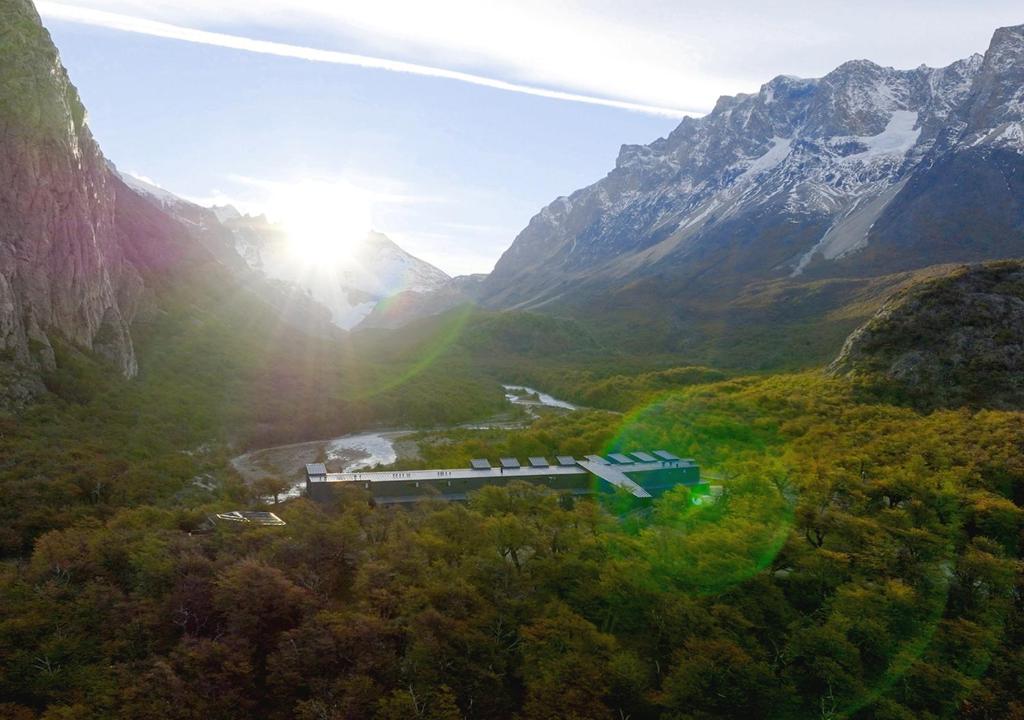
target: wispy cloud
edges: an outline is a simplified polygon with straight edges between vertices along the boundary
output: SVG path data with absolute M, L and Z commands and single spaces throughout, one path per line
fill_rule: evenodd
M 37 2 L 38 10 L 44 17 L 139 34 L 315 62 L 354 66 L 456 81 L 506 91 L 559 100 L 605 106 L 626 110 L 672 117 L 680 117 L 697 114 L 683 109 L 646 104 L 582 94 L 511 82 L 486 76 L 414 63 L 251 38 L 237 35 L 213 32 L 126 15 L 44 0 Z
M 263 178 L 231 173 L 224 178 L 232 184 L 261 190 L 268 197 L 284 192 L 302 182 L 312 182 L 322 185 L 342 185 L 356 187 L 376 206 L 386 206 L 440 204 L 450 202 L 450 197 L 438 194 L 428 195 L 409 192 L 406 183 L 395 178 L 382 176 L 374 176 L 355 173 L 346 173 L 337 177 L 304 176 L 300 178 L 280 179 Z

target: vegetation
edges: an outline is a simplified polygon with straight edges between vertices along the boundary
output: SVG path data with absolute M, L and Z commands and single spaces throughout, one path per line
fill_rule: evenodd
M 121 507 L 193 508 L 225 497 L 233 503 L 248 498 L 228 466 L 228 458 L 242 449 L 334 436 L 375 426 L 428 427 L 480 418 L 506 408 L 500 385 L 432 346 L 445 342 L 442 334 L 408 343 L 401 353 L 356 350 L 351 340 L 313 335 L 272 319 L 274 314 L 258 296 L 221 276 L 206 279 L 200 274 L 176 288 L 161 291 L 159 309 L 146 313 L 136 324 L 136 343 L 141 367 L 138 379 L 125 381 L 98 359 L 71 346 L 57 346 L 58 369 L 43 377 L 48 393 L 16 415 L 0 413 L 0 490 L 7 501 L 0 506 L 0 557 L 26 554 L 40 533 L 86 521 L 106 521 Z M 431 363 L 417 363 L 416 355 L 435 357 Z
M 90 477 L 109 476 L 119 499 L 69 503 L 23 558 L 6 564 L 0 577 L 0 692 L 6 716 L 57 718 L 417 718 L 856 718 L 1024 717 L 1024 607 L 1020 558 L 1024 486 L 1020 412 L 951 410 L 924 414 L 887 404 L 859 402 L 851 386 L 813 373 L 759 378 L 738 378 L 643 393 L 627 414 L 594 411 L 545 416 L 526 429 L 422 434 L 422 464 L 462 463 L 472 456 L 549 454 L 658 445 L 696 458 L 723 477 L 720 501 L 696 505 L 685 489 L 668 494 L 646 512 L 618 516 L 611 506 L 565 500 L 527 485 L 481 491 L 466 506 L 425 501 L 413 510 L 372 508 L 357 491 L 330 508 L 296 500 L 280 508 L 286 527 L 190 534 L 205 498 L 162 490 L 199 466 L 220 473 L 218 451 L 179 456 L 188 468 L 159 467 L 167 427 L 138 432 L 113 409 L 92 424 L 102 450 L 80 461 Z M 12 495 L 24 443 L 46 442 L 41 420 L 29 432 L 10 419 L 3 425 L 6 491 L 16 512 L 32 514 L 61 495 L 88 495 L 67 468 L 60 487 L 44 483 L 50 496 Z M 59 440 L 99 409 L 87 398 L 77 415 L 67 400 L 50 439 Z M 109 457 L 119 433 L 135 444 Z

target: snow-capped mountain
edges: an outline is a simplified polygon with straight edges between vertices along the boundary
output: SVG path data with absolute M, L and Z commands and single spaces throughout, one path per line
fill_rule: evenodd
M 270 278 L 298 286 L 330 311 L 335 324 L 346 329 L 353 328 L 369 315 L 382 300 L 403 292 L 426 293 L 446 286 L 450 279 L 443 271 L 407 252 L 381 233 L 370 232 L 337 258 L 329 262 L 314 262 L 309 258 L 295 256 L 284 230 L 269 223 L 265 219 L 243 216 L 225 219 L 224 225 L 234 233 L 236 252 L 245 259 L 249 266 Z
M 549 204 L 524 228 L 483 285 L 482 300 L 490 306 L 526 308 L 578 303 L 613 288 L 626 288 L 643 278 L 658 280 L 662 293 L 699 292 L 701 288 L 742 287 L 751 282 L 858 276 L 910 269 L 938 263 L 1024 255 L 1024 25 L 997 30 L 988 51 L 940 68 L 891 69 L 863 60 L 849 61 L 820 79 L 777 76 L 756 93 L 721 98 L 709 116 L 685 119 L 669 136 L 644 146 L 622 146 L 615 168 L 603 180 Z
M 447 286 L 451 279 L 441 270 L 407 252 L 381 233 L 371 232 L 338 257 L 329 261 L 305 257 L 297 257 L 290 246 L 286 231 L 263 216 L 244 215 L 232 206 L 201 207 L 145 180 L 126 173 L 118 173 L 127 185 L 187 225 L 213 254 L 231 266 L 256 272 L 268 279 L 296 288 L 328 310 L 335 325 L 344 329 L 351 329 L 367 317 L 382 300 L 400 293 L 427 293 Z

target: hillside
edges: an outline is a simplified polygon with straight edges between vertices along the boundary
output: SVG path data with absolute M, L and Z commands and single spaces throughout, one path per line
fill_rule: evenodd
M 911 287 L 890 298 L 870 321 L 853 333 L 828 369 L 832 375 L 848 377 L 884 393 L 925 408 L 971 406 L 1021 409 L 1024 405 L 1024 263 L 1017 260 L 963 267 L 949 274 Z

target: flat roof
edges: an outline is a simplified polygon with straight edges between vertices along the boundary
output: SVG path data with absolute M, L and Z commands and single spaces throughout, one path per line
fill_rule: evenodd
M 512 469 L 522 467 L 518 459 L 509 457 L 504 457 L 499 460 L 501 467 L 507 469 Z
M 648 463 L 638 462 L 627 465 L 614 465 L 601 456 L 590 455 L 587 460 L 576 460 L 568 456 L 558 456 L 559 464 L 548 466 L 492 467 L 487 459 L 475 459 L 469 468 L 390 471 L 359 471 L 340 473 L 329 473 L 321 479 L 313 482 L 351 482 L 362 483 L 367 486 L 381 482 L 406 482 L 417 483 L 421 481 L 444 488 L 450 487 L 452 492 L 459 492 L 457 486 L 450 485 L 453 480 L 476 480 L 492 478 L 497 481 L 534 478 L 578 476 L 592 473 L 637 495 L 639 487 L 625 473 L 634 475 L 664 470 L 664 459 Z M 675 466 L 681 469 L 685 464 Z
M 533 467 L 548 467 L 549 463 L 547 459 L 543 457 L 537 456 L 532 456 L 528 458 L 529 464 Z
M 631 464 L 635 461 L 626 455 L 621 453 L 613 453 L 608 455 L 608 458 L 618 464 Z
M 664 450 L 657 450 L 653 451 L 654 455 L 663 460 L 676 461 L 681 460 L 678 456 L 674 454 Z
M 327 483 L 344 482 L 351 482 L 371 485 L 380 482 L 413 482 L 428 481 L 435 483 L 458 480 L 477 480 L 483 478 L 493 478 L 497 480 L 506 480 L 520 478 L 540 478 L 552 476 L 586 475 L 587 471 L 577 463 L 570 466 L 554 466 L 537 468 L 529 467 L 507 468 L 492 467 L 437 470 L 439 469 L 419 470 L 387 471 L 328 473 L 325 479 Z
M 657 462 L 657 459 L 652 455 L 646 452 L 642 451 L 638 451 L 634 452 L 630 452 L 629 454 L 638 460 L 642 462 Z

